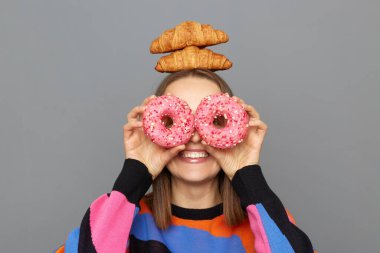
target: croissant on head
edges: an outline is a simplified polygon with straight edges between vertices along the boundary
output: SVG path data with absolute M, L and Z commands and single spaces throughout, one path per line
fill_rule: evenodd
M 228 69 L 232 67 L 232 62 L 227 59 L 224 55 L 216 53 L 211 50 L 207 49 L 200 49 L 195 46 L 188 46 L 182 50 L 178 50 L 168 55 L 161 57 L 157 63 L 155 69 L 160 72 L 174 72 L 185 69 L 204 68 L 212 70 L 223 70 Z
M 164 31 L 159 37 L 152 41 L 150 48 L 150 52 L 154 54 L 157 53 L 161 53 L 170 52 L 175 50 L 182 49 L 188 46 L 193 46 L 204 47 L 218 44 L 227 42 L 229 39 L 228 35 L 223 31 L 214 29 L 211 25 L 207 24 L 202 24 L 198 22 L 192 21 L 185 21 L 171 29 Z

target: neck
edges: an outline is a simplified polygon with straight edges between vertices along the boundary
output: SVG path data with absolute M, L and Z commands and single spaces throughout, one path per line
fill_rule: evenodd
M 212 207 L 222 202 L 222 199 L 218 189 L 218 182 L 217 178 L 209 181 L 195 184 L 183 181 L 172 177 L 171 181 L 172 195 L 172 203 L 175 205 L 186 208 L 199 209 L 207 208 Z

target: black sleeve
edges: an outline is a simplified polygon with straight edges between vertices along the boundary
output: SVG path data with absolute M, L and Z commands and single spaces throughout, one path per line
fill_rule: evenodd
M 270 188 L 265 179 L 260 165 L 256 164 L 252 165 L 246 166 L 236 172 L 231 181 L 233 187 L 240 198 L 242 208 L 247 211 L 251 225 L 263 227 L 270 247 L 278 247 L 289 248 L 289 243 L 295 253 L 313 253 L 314 251 L 312 244 L 308 236 L 289 220 L 286 210 L 282 203 L 275 193 Z M 254 216 L 259 216 L 254 219 L 256 224 L 252 224 Z M 263 222 L 258 225 L 257 219 Z M 285 235 L 286 240 L 282 239 Z M 292 252 L 290 251 L 284 251 L 282 252 Z

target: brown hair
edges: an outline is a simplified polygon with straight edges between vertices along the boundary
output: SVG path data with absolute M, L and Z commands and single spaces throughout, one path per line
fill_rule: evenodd
M 171 223 L 171 175 L 166 166 L 161 173 L 156 177 L 152 184 L 153 187 L 153 191 L 144 196 L 145 202 L 151 210 L 156 224 L 161 229 L 167 229 Z M 225 174 L 223 170 L 221 170 L 218 175 L 219 191 L 223 201 L 223 213 L 225 217 L 226 224 L 232 226 L 237 225 L 243 221 L 246 217 L 246 212 L 241 208 L 240 199 L 232 187 L 230 180 Z M 166 76 L 160 83 L 155 92 L 155 96 L 161 96 L 169 85 L 173 82 L 182 78 L 191 77 L 205 78 L 212 81 L 217 84 L 223 93 L 227 92 L 231 96 L 233 96 L 232 91 L 226 82 L 218 75 L 212 71 L 207 69 L 193 69 L 189 70 L 184 70 L 172 73 Z

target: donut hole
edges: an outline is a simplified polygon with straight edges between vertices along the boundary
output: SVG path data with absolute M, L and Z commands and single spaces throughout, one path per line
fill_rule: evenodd
M 225 127 L 227 123 L 227 119 L 223 116 L 225 115 L 218 115 L 214 117 L 213 123 L 215 127 L 220 129 Z
M 161 120 L 163 124 L 166 128 L 171 128 L 173 125 L 173 119 L 170 117 L 166 115 L 167 116 L 163 116 L 161 119 Z

